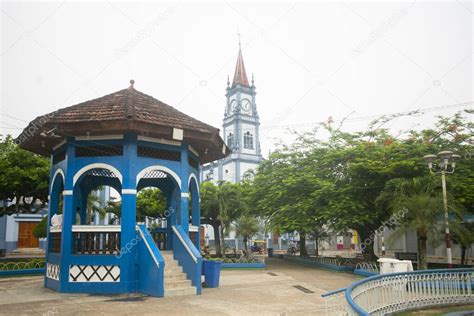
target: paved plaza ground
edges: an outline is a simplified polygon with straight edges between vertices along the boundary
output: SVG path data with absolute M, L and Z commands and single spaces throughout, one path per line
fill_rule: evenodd
M 324 315 L 324 302 L 320 294 L 343 287 L 361 278 L 351 274 L 334 272 L 316 268 L 302 266 L 279 259 L 269 259 L 267 270 L 224 270 L 221 275 L 220 289 L 203 289 L 203 294 L 199 296 L 194 296 L 163 298 L 156 298 L 140 295 L 112 295 L 61 294 L 43 287 L 43 277 L 35 277 L 0 278 L 0 315 L 128 315 L 132 314 L 149 315 L 213 315 L 217 314 L 234 315 L 252 314 L 259 315 Z M 293 286 L 299 285 L 315 293 L 306 293 Z

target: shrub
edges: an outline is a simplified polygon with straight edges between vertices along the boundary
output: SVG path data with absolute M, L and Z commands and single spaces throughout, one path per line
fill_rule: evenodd
M 47 236 L 47 230 L 48 216 L 45 216 L 34 229 L 33 231 L 33 235 L 37 238 L 46 238 Z

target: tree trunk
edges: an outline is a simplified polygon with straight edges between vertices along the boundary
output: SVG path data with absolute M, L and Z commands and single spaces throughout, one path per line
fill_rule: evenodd
M 377 257 L 374 252 L 374 236 L 373 229 L 371 229 L 367 227 L 363 227 L 355 230 L 359 233 L 361 243 L 360 248 L 363 254 L 367 256 L 372 260 L 370 261 L 374 261 L 378 258 Z
M 245 253 L 248 254 L 248 244 L 247 246 L 248 242 L 248 238 L 245 236 L 244 235 L 243 240 L 245 251 Z
M 221 245 L 220 234 L 220 228 L 219 230 L 220 225 L 219 222 L 215 222 L 211 224 L 213 228 L 214 232 L 214 237 L 216 253 L 217 257 L 222 257 Z
M 461 266 L 465 266 L 467 265 L 466 258 L 467 247 L 462 245 L 461 246 Z
M 426 251 L 427 253 L 427 237 L 422 235 L 418 235 L 418 270 L 427 270 Z
M 319 238 L 316 237 L 315 240 L 315 256 L 318 257 L 319 255 Z
M 302 232 L 300 232 L 300 256 L 308 256 L 306 249 L 306 234 Z
M 226 250 L 225 239 L 225 228 L 224 223 L 222 220 L 220 226 L 221 232 L 220 230 L 221 243 L 221 247 L 222 255 L 225 255 Z

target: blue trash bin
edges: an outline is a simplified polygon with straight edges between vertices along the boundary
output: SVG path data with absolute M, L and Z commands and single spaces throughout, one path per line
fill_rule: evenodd
M 221 265 L 221 261 L 207 260 L 205 262 L 204 260 L 205 279 L 205 283 L 206 287 L 212 288 L 216 288 L 220 285 L 219 284 Z

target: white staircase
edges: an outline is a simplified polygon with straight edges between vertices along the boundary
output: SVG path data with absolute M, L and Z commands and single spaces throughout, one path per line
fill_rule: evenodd
M 192 285 L 191 280 L 187 279 L 182 267 L 178 265 L 177 261 L 173 259 L 173 251 L 161 251 L 165 261 L 164 280 L 164 297 L 180 296 L 191 295 L 196 295 L 196 287 Z

